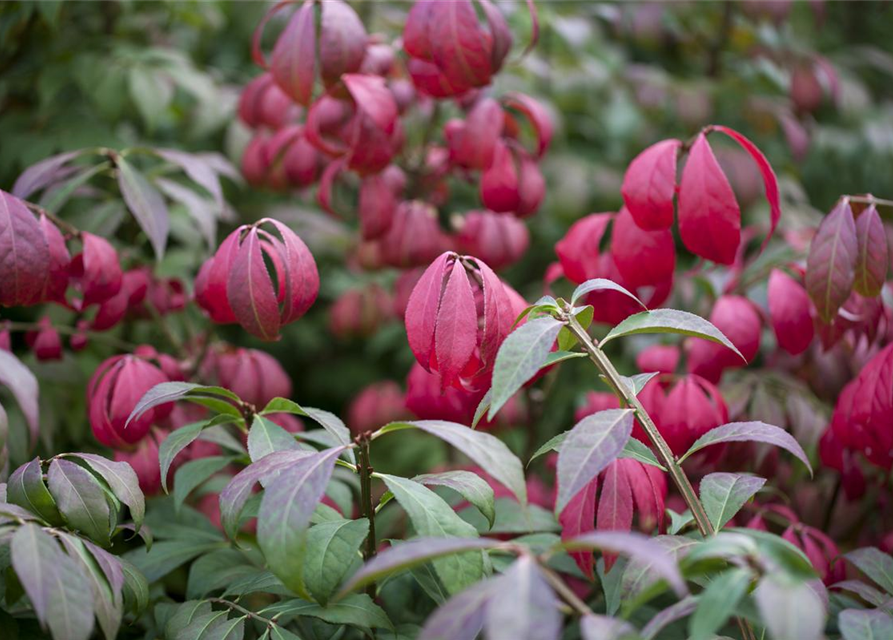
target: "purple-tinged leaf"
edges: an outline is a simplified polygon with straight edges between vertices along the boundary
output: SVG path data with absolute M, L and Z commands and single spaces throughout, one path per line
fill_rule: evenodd
M 793 582 L 785 580 L 783 576 L 774 576 L 770 574 L 761 579 L 753 595 L 762 619 L 771 638 L 779 640 L 818 640 L 823 637 L 825 625 L 826 611 L 821 600 L 814 590 L 805 582 Z
M 878 607 L 882 606 L 891 597 L 884 594 L 879 590 L 859 580 L 846 580 L 830 585 L 830 589 L 838 589 L 848 591 L 857 595 L 873 606 Z
M 417 428 L 443 440 L 467 456 L 498 482 L 510 490 L 523 505 L 527 503 L 527 495 L 523 467 L 520 461 L 500 439 L 487 433 L 473 430 L 457 423 L 435 420 L 424 420 L 408 422 L 396 422 L 386 425 L 376 433 L 382 435 L 394 431 L 412 428 Z
M 855 223 L 849 202 L 844 199 L 823 219 L 812 240 L 808 256 L 805 278 L 805 285 L 820 317 L 826 322 L 830 322 L 836 315 L 839 308 L 849 298 L 855 279 L 855 273 L 858 257 L 858 242 Z
M 70 534 L 64 533 L 59 536 L 59 540 L 71 558 L 76 562 L 81 573 L 88 580 L 93 596 L 96 619 L 106 640 L 113 640 L 117 638 L 123 614 L 123 598 L 121 590 L 123 586 L 123 573 L 115 558 L 103 551 L 108 558 L 103 557 L 108 563 L 109 568 L 113 567 L 117 568 L 117 576 L 106 573 L 105 568 L 100 567 L 97 554 L 89 552 L 86 545 L 90 543 Z M 120 578 L 116 588 L 112 583 L 112 577 Z M 101 551 L 97 546 L 91 545 L 93 549 Z
M 677 594 L 681 596 L 688 592 L 687 588 L 673 556 L 661 544 L 642 534 L 631 532 L 607 531 L 599 531 L 580 536 L 566 541 L 562 541 L 559 546 L 567 550 L 584 549 L 597 549 L 605 552 L 628 556 L 633 560 L 648 564 L 651 570 L 665 579 Z
M 84 453 L 74 453 L 66 455 L 83 460 L 94 472 L 104 479 L 116 497 L 123 503 L 128 506 L 137 531 L 141 525 L 145 512 L 145 498 L 140 488 L 138 478 L 133 468 L 127 462 L 114 462 L 96 454 Z
M 844 557 L 889 594 L 893 595 L 893 557 L 874 547 L 867 547 L 848 552 Z
M 156 385 L 146 392 L 136 405 L 128 418 L 126 426 L 149 410 L 157 406 L 186 398 L 189 394 L 200 395 L 220 396 L 232 400 L 238 400 L 238 396 L 226 389 L 219 387 L 202 385 L 186 382 L 167 382 Z
M 6 501 L 24 508 L 43 519 L 48 523 L 55 526 L 61 525 L 63 521 L 53 498 L 45 484 L 39 458 L 36 458 L 15 470 L 8 480 L 6 489 L 7 493 Z
M 714 428 L 696 440 L 689 450 L 680 459 L 680 463 L 696 452 L 710 445 L 729 442 L 744 442 L 749 441 L 767 443 L 787 450 L 804 463 L 812 475 L 812 469 L 807 456 L 800 445 L 791 435 L 781 428 L 757 421 L 730 423 Z
M 0 306 L 21 306 L 32 305 L 39 302 L 49 276 L 51 263 L 48 242 L 38 221 L 21 200 L 0 190 Z
M 711 473 L 702 479 L 700 485 L 700 497 L 708 517 L 716 530 L 722 529 L 725 524 L 731 520 L 746 502 L 762 488 L 766 480 L 757 476 L 731 473 Z
M 651 640 L 668 625 L 689 615 L 697 608 L 698 600 L 692 596 L 689 596 L 654 615 L 648 623 L 641 631 L 642 640 Z
M 97 542 L 104 543 L 108 541 L 110 536 L 110 507 L 103 489 L 93 475 L 82 467 L 63 458 L 57 458 L 52 461 L 47 474 L 49 491 L 55 499 L 61 513 L 70 527 L 79 531 Z
M 277 478 L 267 483 L 258 514 L 258 542 L 270 570 L 282 580 L 285 585 L 300 595 L 304 594 L 303 575 L 303 558 L 305 550 L 305 535 L 315 508 L 323 496 L 337 460 L 344 447 L 336 447 L 300 458 L 291 465 L 282 469 Z
M 488 640 L 556 640 L 561 636 L 562 620 L 558 599 L 542 573 L 536 561 L 527 554 L 518 558 L 504 573 L 498 580 L 486 609 L 484 625 Z
M 887 610 L 870 610 L 848 609 L 840 612 L 838 619 L 838 626 L 844 640 L 879 640 L 887 638 L 893 638 L 893 616 Z
M 632 315 L 613 328 L 602 340 L 602 345 L 615 338 L 630 335 L 646 333 L 672 333 L 702 338 L 725 346 L 737 354 L 746 362 L 744 357 L 727 337 L 716 327 L 708 321 L 692 313 L 673 309 L 658 309 Z
M 118 170 L 118 184 L 125 203 L 152 244 L 156 257 L 160 260 L 164 253 L 170 228 L 170 223 L 168 210 L 163 198 L 157 189 L 138 171 L 126 160 L 120 157 L 116 162 Z
M 255 485 L 259 483 L 266 485 L 280 474 L 285 469 L 313 453 L 302 450 L 275 452 L 250 465 L 235 475 L 221 492 L 219 498 L 221 517 L 221 522 L 226 533 L 231 539 L 235 539 L 237 533 L 240 515 Z
M 516 329 L 506 338 L 500 347 L 496 358 L 492 378 L 492 392 L 491 403 L 488 413 L 488 419 L 492 420 L 501 407 L 527 382 L 538 372 L 545 362 L 564 323 L 551 317 L 541 317 L 527 322 Z
M 558 491 L 556 499 L 555 512 L 559 515 L 574 496 L 582 490 L 588 483 L 617 458 L 630 436 L 633 424 L 633 412 L 629 409 L 614 409 L 599 412 L 584 418 L 569 432 L 559 449 L 557 472 Z
M 217 174 L 207 160 L 202 156 L 171 149 L 156 149 L 155 152 L 166 161 L 181 168 L 191 180 L 206 190 L 213 198 L 221 212 L 224 206 L 223 192 Z
M 874 297 L 880 294 L 886 279 L 889 261 L 887 238 L 884 226 L 875 206 L 871 205 L 859 215 L 855 223 L 857 242 L 857 258 L 855 268 L 854 290 L 865 297 Z
M 279 37 L 272 52 L 269 69 L 276 83 L 288 96 L 301 105 L 308 106 L 311 101 L 316 70 L 316 33 L 314 3 L 305 1 L 291 18 L 285 29 Z M 275 12 L 279 7 L 274 7 L 270 13 Z M 262 23 L 258 28 L 262 28 Z
M 91 635 L 94 625 L 93 616 L 94 604 L 91 586 L 73 559 L 63 552 L 55 540 L 36 525 L 26 524 L 18 529 L 12 538 L 11 547 L 12 566 L 30 601 L 41 624 L 49 629 L 55 640 L 87 640 Z
M 213 202 L 199 195 L 193 190 L 171 180 L 163 179 L 157 179 L 156 184 L 166 196 L 184 207 L 200 231 L 211 250 L 215 250 L 217 246 L 216 242 L 217 232 L 217 217 L 212 210 Z
M 580 620 L 580 629 L 582 640 L 623 640 L 629 637 L 636 637 L 637 631 L 631 624 L 624 620 L 607 616 L 596 614 L 590 614 L 583 616 Z
M 258 415 L 253 418 L 248 434 L 247 443 L 248 451 L 252 462 L 256 462 L 267 455 L 275 451 L 288 450 L 298 450 L 300 446 L 293 435 L 277 424 L 262 416 Z
M 435 559 L 454 554 L 497 547 L 501 543 L 497 540 L 486 538 L 428 538 L 412 539 L 380 552 L 368 562 L 343 585 L 336 597 L 342 597 L 348 593 L 354 591 L 391 574 L 408 569 Z
M 495 518 L 495 495 L 491 486 L 483 479 L 473 472 L 461 470 L 455 470 L 417 476 L 412 480 L 426 486 L 440 486 L 447 487 L 458 493 L 481 512 L 487 519 L 492 528 Z
M 647 307 L 639 298 L 622 286 L 608 279 L 600 278 L 597 278 L 588 280 L 577 287 L 574 291 L 571 298 L 571 305 L 576 304 L 576 301 L 585 295 L 594 291 L 599 291 L 612 290 L 623 294 L 635 301 L 644 309 L 647 311 Z
M 12 194 L 19 198 L 26 199 L 32 194 L 52 184 L 61 176 L 67 175 L 63 169 L 67 163 L 84 152 L 79 150 L 59 154 L 45 159 L 27 168 L 17 179 L 12 189 Z
M 485 608 L 499 583 L 499 579 L 488 579 L 474 585 L 449 599 L 428 618 L 418 637 L 418 640 L 475 640 L 483 629 Z

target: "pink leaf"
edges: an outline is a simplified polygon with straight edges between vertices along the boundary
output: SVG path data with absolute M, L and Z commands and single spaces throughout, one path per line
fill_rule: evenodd
M 508 25 L 501 12 L 497 9 L 495 5 L 488 0 L 478 0 L 481 6 L 488 23 L 492 40 L 491 51 L 491 71 L 495 74 L 501 67 L 511 48 L 512 42 L 512 35 Z
M 340 0 L 327 0 L 321 4 L 321 21 L 319 41 L 319 55 L 322 80 L 327 87 L 336 84 L 341 78 L 342 74 L 355 72 L 359 69 L 364 57 L 368 38 L 363 23 L 351 6 Z
M 639 154 L 630 164 L 625 173 L 621 191 L 626 207 L 630 212 L 637 225 L 643 229 L 667 229 L 672 225 L 674 214 L 673 200 L 676 183 L 677 157 L 681 142 L 675 138 L 659 142 L 649 147 Z
M 583 217 L 572 225 L 562 239 L 554 246 L 565 276 L 574 283 L 580 284 L 601 274 L 599 261 L 600 255 L 599 247 L 606 228 L 613 218 L 614 214 L 606 213 L 597 213 Z
M 501 141 L 497 141 L 494 148 L 492 164 L 483 173 L 480 180 L 480 198 L 484 206 L 494 211 L 503 213 L 514 212 L 518 207 L 520 202 L 518 173 L 510 150 L 506 144 Z
M 596 476 L 579 492 L 571 500 L 561 513 L 558 518 L 562 528 L 561 534 L 562 540 L 595 530 L 595 516 L 596 496 L 598 485 L 598 477 Z M 593 578 L 594 559 L 591 550 L 571 551 L 571 556 L 584 574 L 591 579 Z
M 449 2 L 434 2 L 429 10 L 429 35 L 434 61 L 450 84 L 460 91 L 487 85 L 491 78 L 491 42 L 482 34 L 475 9 L 470 0 L 453 0 Z
M 37 220 L 20 199 L 0 190 L 0 306 L 23 306 L 36 304 L 43 293 L 50 274 L 50 255 L 48 242 Z
M 416 358 L 425 370 L 430 371 L 433 352 L 436 321 L 440 303 L 441 294 L 444 284 L 444 278 L 448 260 L 452 254 L 446 252 L 439 256 L 426 270 L 415 286 L 409 298 L 406 309 L 405 320 L 408 341 L 411 349 Z
M 680 185 L 678 218 L 680 235 L 685 246 L 694 254 L 721 264 L 729 265 L 734 262 L 740 241 L 740 211 L 732 189 L 704 135 L 700 133 L 692 147 L 682 174 Z
M 453 263 L 443 294 L 437 317 L 435 333 L 435 348 L 438 370 L 442 378 L 441 382 L 443 387 L 449 386 L 456 380 L 471 357 L 476 346 L 478 327 L 478 320 L 473 292 L 462 262 L 457 259 Z
M 624 280 L 625 285 L 631 288 L 657 285 L 673 277 L 676 260 L 675 243 L 672 232 L 669 228 L 650 231 L 639 227 L 627 208 L 622 208 L 614 220 L 611 242 L 611 253 L 614 263 Z
M 387 134 L 393 134 L 398 115 L 397 105 L 391 93 L 382 77 L 362 74 L 346 74 L 341 78 L 356 103 L 357 110 L 366 114 L 377 127 Z
M 537 139 L 536 156 L 538 158 L 543 156 L 550 145 L 553 134 L 553 126 L 551 117 L 545 107 L 540 102 L 525 94 L 516 92 L 508 95 L 505 99 L 505 106 L 521 113 L 530 121 Z
M 314 7 L 313 2 L 305 2 L 294 14 L 275 44 L 270 61 L 270 72 L 279 87 L 296 102 L 305 106 L 309 105 L 312 97 L 316 63 L 316 33 Z M 279 8 L 274 7 L 273 12 Z
M 779 347 L 793 355 L 798 355 L 807 349 L 814 337 L 814 326 L 810 311 L 811 305 L 809 297 L 802 285 L 781 270 L 774 269 L 769 276 L 767 297 L 770 318 Z
M 496 100 L 486 97 L 479 101 L 469 112 L 461 132 L 457 138 L 456 144 L 450 148 L 452 159 L 461 166 L 473 169 L 484 170 L 492 163 L 496 144 L 503 132 L 504 114 L 502 108 Z
M 839 308 L 848 299 L 855 280 L 855 273 L 858 257 L 858 241 L 853 214 L 848 201 L 844 199 L 823 219 L 812 241 L 808 255 L 805 279 L 806 288 L 822 320 L 829 323 L 835 316 Z
M 715 126 L 714 129 L 734 139 L 744 150 L 748 152 L 756 164 L 763 179 L 766 197 L 770 206 L 770 230 L 761 247 L 761 252 L 772 236 L 778 224 L 781 215 L 779 191 L 776 175 L 764 154 L 747 138 L 738 132 L 723 126 Z
M 875 297 L 881 293 L 886 277 L 889 258 L 886 234 L 883 224 L 875 206 L 871 205 L 860 214 L 855 223 L 858 248 L 855 275 L 854 289 L 860 294 L 867 297 Z
M 411 8 L 406 18 L 403 35 L 403 48 L 409 56 L 429 61 L 432 57 L 429 30 L 431 8 L 434 4 L 433 0 L 417 0 Z
M 237 321 L 248 332 L 264 340 L 276 340 L 280 326 L 280 312 L 272 281 L 265 265 L 257 229 L 252 227 L 239 247 L 234 258 L 227 282 L 227 298 Z

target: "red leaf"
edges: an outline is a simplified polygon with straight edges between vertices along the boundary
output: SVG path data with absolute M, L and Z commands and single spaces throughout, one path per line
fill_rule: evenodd
M 519 154 L 519 202 L 514 214 L 519 217 L 526 217 L 536 213 L 545 195 L 545 180 L 537 163 L 522 150 Z
M 770 230 L 761 246 L 761 252 L 772 236 L 780 219 L 781 214 L 779 192 L 776 175 L 763 153 L 747 138 L 738 132 L 723 126 L 715 126 L 714 129 L 734 139 L 752 158 L 757 165 L 763 179 L 766 196 L 770 206 L 770 213 L 771 219 Z
M 398 116 L 398 110 L 392 94 L 385 83 L 384 77 L 361 74 L 346 74 L 341 78 L 355 102 L 357 110 L 367 115 L 377 127 L 390 136 L 394 131 Z
M 483 286 L 484 310 L 483 326 L 480 336 L 480 358 L 486 370 L 490 369 L 495 360 L 499 347 L 510 332 L 516 315 L 516 311 L 506 291 L 507 287 L 491 269 L 486 263 L 479 259 L 475 258 L 480 270 Z
M 520 204 L 518 174 L 511 150 L 501 141 L 497 141 L 494 148 L 492 165 L 482 174 L 480 181 L 480 198 L 485 207 L 497 212 L 514 212 Z
M 360 188 L 358 204 L 358 212 L 361 234 L 364 240 L 371 240 L 381 236 L 388 230 L 392 222 L 397 205 L 397 197 L 391 185 L 384 174 L 380 173 L 368 176 L 364 178 Z
M 496 144 L 502 134 L 505 117 L 502 108 L 497 101 L 489 97 L 485 97 L 475 104 L 468 114 L 463 128 L 457 137 L 455 145 L 450 144 L 451 159 L 461 166 L 472 169 L 484 170 L 492 164 Z
M 603 488 L 599 499 L 597 517 L 597 531 L 615 530 L 627 532 L 631 530 L 633 514 L 633 500 L 630 486 L 625 469 L 617 460 L 610 464 L 604 472 Z M 604 553 L 605 572 L 609 572 L 616 559 L 616 555 Z
M 644 532 L 649 533 L 657 526 L 659 531 L 663 527 L 664 503 L 667 489 L 666 480 L 661 471 L 655 467 L 630 459 L 621 459 L 616 461 L 624 466 L 637 509 L 639 526 Z
M 677 138 L 659 142 L 649 147 L 639 154 L 630 164 L 625 174 L 621 190 L 624 202 L 638 226 L 647 230 L 667 229 L 672 225 L 674 215 L 673 198 L 675 193 L 678 150 L 682 143 Z
M 231 266 L 226 288 L 228 300 L 237 321 L 248 332 L 264 340 L 276 340 L 280 326 L 280 312 L 272 281 L 265 265 L 257 229 L 252 227 L 237 250 Z
M 615 265 L 625 281 L 626 286 L 633 288 L 657 285 L 673 277 L 676 260 L 675 243 L 672 232 L 669 228 L 649 231 L 639 227 L 627 208 L 622 208 L 614 220 L 611 243 L 611 252 Z
M 450 386 L 455 382 L 472 355 L 476 346 L 478 329 L 478 319 L 473 292 L 462 262 L 457 258 L 453 263 L 443 294 L 437 316 L 435 334 L 435 349 L 438 371 L 441 376 L 442 387 Z
M 48 244 L 49 254 L 49 276 L 47 280 L 45 289 L 42 295 L 42 300 L 64 303 L 64 297 L 68 284 L 71 258 L 65 243 L 65 239 L 57 227 L 47 217 L 42 215 L 40 219 L 40 224 Z
M 355 72 L 359 69 L 364 57 L 368 38 L 363 23 L 352 7 L 340 0 L 327 0 L 321 4 L 321 22 L 319 40 L 319 57 L 323 83 L 328 87 L 337 83 L 341 78 L 342 74 Z
M 279 286 L 283 293 L 283 304 L 281 314 L 281 324 L 285 325 L 298 319 L 310 308 L 316 299 L 319 288 L 319 278 L 316 264 L 311 253 L 300 237 L 284 224 L 276 220 L 267 218 L 260 221 L 271 223 L 278 231 L 282 239 L 284 270 L 285 280 L 279 282 Z
M 309 105 L 312 97 L 316 63 L 316 33 L 314 7 L 313 2 L 305 2 L 294 14 L 275 44 L 270 61 L 270 72 L 279 87 L 296 102 L 305 106 Z M 278 6 L 271 11 L 277 11 Z
M 476 12 L 470 0 L 453 0 L 449 2 L 434 2 L 429 10 L 429 34 L 433 59 L 449 83 L 455 88 L 461 91 L 487 85 L 491 78 L 491 42 L 481 31 Z
M 538 158 L 543 156 L 550 145 L 553 134 L 553 124 L 548 112 L 542 104 L 528 95 L 515 92 L 505 97 L 505 106 L 524 114 L 530 122 L 537 137 L 536 155 Z
M 0 190 L 0 306 L 23 306 L 32 305 L 39 302 L 50 276 L 51 263 L 48 243 L 38 221 L 21 200 Z
M 830 322 L 835 316 L 839 308 L 848 299 L 855 280 L 855 271 L 858 259 L 858 241 L 853 214 L 848 201 L 844 198 L 821 222 L 811 244 L 808 257 L 805 279 L 806 289 L 823 321 Z
M 407 15 L 403 33 L 403 48 L 409 56 L 429 61 L 432 57 L 429 34 L 430 14 L 433 0 L 417 0 L 413 5 Z
M 769 276 L 767 297 L 770 318 L 779 347 L 793 355 L 798 355 L 808 348 L 814 337 L 814 326 L 810 311 L 811 305 L 809 297 L 802 285 L 781 270 L 774 269 Z
M 342 158 L 328 163 L 321 177 L 317 192 L 317 200 L 321 208 L 328 213 L 341 219 L 342 215 L 333 208 L 333 190 L 335 181 L 340 173 L 344 170 L 346 163 Z
M 109 242 L 103 238 L 82 231 L 81 236 L 83 247 L 82 253 L 72 261 L 72 277 L 83 294 L 83 306 L 104 302 L 119 292 L 122 284 L 123 276 L 116 251 Z
M 693 145 L 683 170 L 680 184 L 678 222 L 680 235 L 685 246 L 694 254 L 721 264 L 733 264 L 740 241 L 740 211 L 732 189 L 703 133 L 700 133 Z
M 860 214 L 855 223 L 858 246 L 858 251 L 855 272 L 854 290 L 865 297 L 873 297 L 880 294 L 886 279 L 888 261 L 889 261 L 886 233 L 883 224 L 875 206 L 871 205 Z
M 558 517 L 559 522 L 562 528 L 561 533 L 562 540 L 566 540 L 591 531 L 595 530 L 595 516 L 596 496 L 598 485 L 598 477 L 596 476 L 579 492 L 571 499 Z M 569 553 L 583 573 L 592 580 L 593 577 L 594 559 L 591 550 L 582 550 Z
M 494 73 L 498 72 L 502 65 L 511 48 L 512 42 L 512 34 L 504 17 L 494 4 L 487 0 L 479 0 L 490 29 L 490 33 L 492 41 L 491 50 L 491 72 Z
M 426 270 L 413 289 L 406 307 L 405 320 L 408 342 L 413 353 L 421 366 L 430 372 L 434 345 L 435 329 L 447 263 L 452 253 L 444 252 Z
M 600 244 L 607 226 L 615 215 L 608 213 L 597 213 L 583 217 L 572 225 L 562 239 L 554 246 L 565 276 L 574 283 L 580 284 L 591 278 L 597 277 L 599 272 Z

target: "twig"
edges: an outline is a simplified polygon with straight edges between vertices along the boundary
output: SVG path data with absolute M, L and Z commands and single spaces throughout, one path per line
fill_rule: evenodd
M 222 598 L 209 598 L 208 601 L 226 606 L 233 610 L 252 618 L 264 624 L 271 629 L 276 626 L 278 626 L 274 621 L 247 609 L 238 604 Z
M 28 209 L 37 214 L 45 216 L 58 227 L 73 237 L 79 238 L 81 234 L 81 231 L 69 223 L 65 221 L 46 209 L 38 205 L 28 201 L 22 200 Z
M 540 563 L 540 570 L 546 579 L 559 595 L 581 616 L 593 615 L 593 611 L 575 594 L 553 570 Z
M 58 332 L 65 335 L 85 335 L 91 340 L 99 342 L 104 342 L 111 346 L 123 351 L 133 351 L 137 346 L 104 333 L 89 331 L 82 331 L 75 328 L 64 325 L 59 325 L 53 324 L 52 328 Z M 0 325 L 12 331 L 21 331 L 25 332 L 34 331 L 40 331 L 43 327 L 35 323 L 30 323 L 7 321 L 0 321 Z
M 359 448 L 358 463 L 358 468 L 360 479 L 362 508 L 365 516 L 369 522 L 369 530 L 366 538 L 363 556 L 366 563 L 375 556 L 377 547 L 375 527 L 375 507 L 372 500 L 371 481 L 373 470 L 370 460 L 370 448 L 371 440 L 366 432 L 357 436 L 356 442 Z M 375 593 L 374 583 L 367 586 L 367 592 L 370 597 L 374 597 Z

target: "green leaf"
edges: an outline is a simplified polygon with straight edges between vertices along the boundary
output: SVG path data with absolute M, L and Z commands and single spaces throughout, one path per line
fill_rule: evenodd
M 93 594 L 90 583 L 75 560 L 63 552 L 55 540 L 36 525 L 26 524 L 18 528 L 11 540 L 11 558 L 12 566 L 33 607 L 38 618 L 51 632 L 54 640 L 86 640 L 91 636 L 94 625 L 94 609 Z
M 163 257 L 170 228 L 170 222 L 168 210 L 164 199 L 160 193 L 140 172 L 123 157 L 119 156 L 116 161 L 119 188 L 124 200 L 137 222 L 148 238 L 155 252 L 156 257 L 159 261 Z
M 116 462 L 95 454 L 83 453 L 74 453 L 66 455 L 83 460 L 91 470 L 100 476 L 109 486 L 116 497 L 123 503 L 128 506 L 136 529 L 138 531 L 145 515 L 145 499 L 136 474 L 132 467 L 126 462 Z
M 609 409 L 583 418 L 568 434 L 559 451 L 557 471 L 558 490 L 556 499 L 555 512 L 560 513 L 575 495 L 605 468 L 617 458 L 631 435 L 633 423 L 633 411 L 629 409 Z
M 177 607 L 176 611 L 173 614 L 167 621 L 164 628 L 164 635 L 166 639 L 175 639 L 195 620 L 202 617 L 207 616 L 213 612 L 211 603 L 202 601 L 186 601 Z
M 63 520 L 54 500 L 44 482 L 40 459 L 36 458 L 20 467 L 10 476 L 7 485 L 7 501 L 26 509 L 52 525 L 61 525 Z
M 602 347 L 615 338 L 630 335 L 645 333 L 673 333 L 697 337 L 712 341 L 723 345 L 735 352 L 745 363 L 746 360 L 734 345 L 721 331 L 708 321 L 696 315 L 683 311 L 671 309 L 658 309 L 632 315 L 613 328 L 601 341 Z
M 302 596 L 306 595 L 302 578 L 306 547 L 305 542 L 307 529 L 316 506 L 320 501 L 333 472 L 336 458 L 344 450 L 341 446 L 303 457 L 282 470 L 275 479 L 268 482 L 261 503 L 258 515 L 257 539 L 268 566 L 290 589 Z
M 420 537 L 452 537 L 473 538 L 478 536 L 478 532 L 469 524 L 460 518 L 442 498 L 422 485 L 411 480 L 389 475 L 379 474 L 383 481 L 409 516 L 415 531 Z M 483 577 L 483 557 L 480 552 L 474 552 L 441 558 L 434 561 L 435 570 L 447 590 L 452 594 L 462 590 Z
M 788 580 L 782 575 L 769 574 L 761 579 L 753 595 L 762 619 L 772 640 L 818 640 L 823 637 L 826 613 L 823 603 L 815 591 L 805 582 Z
M 541 317 L 527 322 L 509 334 L 500 347 L 496 357 L 492 379 L 492 394 L 491 405 L 488 412 L 488 419 L 492 420 L 501 407 L 528 381 L 536 374 L 543 365 L 563 325 L 562 322 L 551 317 Z
M 620 376 L 621 381 L 634 395 L 638 395 L 644 388 L 650 380 L 660 374 L 657 372 L 651 372 L 647 373 L 640 373 L 629 377 L 625 376 Z M 604 379 L 603 375 L 599 376 Z
M 369 528 L 369 521 L 364 518 L 357 520 L 343 520 L 321 523 L 310 528 L 307 535 L 307 554 L 303 572 L 306 588 L 316 601 L 325 605 L 353 565 L 360 562 L 359 550 L 366 538 Z
M 556 351 L 550 351 L 547 356 L 541 368 L 543 368 L 551 366 L 567 360 L 587 357 L 587 353 L 578 352 L 574 352 L 563 350 Z
M 890 613 L 879 610 L 869 610 L 847 609 L 840 613 L 838 619 L 838 625 L 844 640 L 880 640 L 893 638 L 893 617 Z
M 884 590 L 887 594 L 893 596 L 893 557 L 874 547 L 867 547 L 849 552 L 843 556 Z
M 435 420 L 425 420 L 410 422 L 395 422 L 384 426 L 377 432 L 377 436 L 405 429 L 417 428 L 443 440 L 467 456 L 498 482 L 510 490 L 523 505 L 527 503 L 526 482 L 521 462 L 500 439 L 487 433 L 476 431 L 457 423 Z
M 489 388 L 477 407 L 472 421 L 471 428 L 474 430 L 486 414 L 491 404 L 492 392 L 492 387 L 490 390 Z
M 644 309 L 647 309 L 646 305 L 637 297 L 629 291 L 620 285 L 608 279 L 598 278 L 588 280 L 577 287 L 573 293 L 571 299 L 571 304 L 575 305 L 578 300 L 583 296 L 594 291 L 605 290 L 612 290 L 623 294 L 635 301 Z
M 206 481 L 212 476 L 232 462 L 232 458 L 220 456 L 212 456 L 186 462 L 175 471 L 173 500 L 177 511 L 191 492 Z
M 728 473 L 710 473 L 702 479 L 700 485 L 700 497 L 708 516 L 716 531 L 720 530 L 734 517 L 744 504 L 762 488 L 767 480 L 752 475 Z
M 326 607 L 321 606 L 315 603 L 296 599 L 278 603 L 264 609 L 263 613 L 268 616 L 276 616 L 278 622 L 287 621 L 295 617 L 306 616 L 315 617 L 331 624 L 355 626 L 367 630 L 378 628 L 393 630 L 393 625 L 385 612 L 366 594 L 352 594 Z
M 364 587 L 391 575 L 446 556 L 495 547 L 499 545 L 499 541 L 488 538 L 455 538 L 431 537 L 433 538 L 420 538 L 398 543 L 380 552 L 370 560 L 343 585 L 336 597 L 342 597 L 350 592 Z
M 812 475 L 812 469 L 807 456 L 800 445 L 791 435 L 781 428 L 757 421 L 728 423 L 712 429 L 696 440 L 686 453 L 679 459 L 680 463 L 696 452 L 708 446 L 721 443 L 752 441 L 774 445 L 785 449 L 801 460 Z
M 184 564 L 205 553 L 221 548 L 223 543 L 204 540 L 175 539 L 169 540 L 156 541 L 148 552 L 142 547 L 125 553 L 124 558 L 133 564 L 136 569 L 143 574 L 148 582 L 153 582 L 163 577 Z
M 273 398 L 261 412 L 262 415 L 285 412 L 309 418 L 316 422 L 334 437 L 336 444 L 347 446 L 351 445 L 352 439 L 350 431 L 338 417 L 327 411 L 310 407 L 303 407 L 293 401 L 283 398 Z M 349 449 L 344 451 L 353 462 L 355 454 Z
M 120 588 L 114 588 L 98 565 L 97 562 L 87 549 L 83 541 L 71 534 L 63 534 L 59 539 L 68 551 L 68 555 L 78 563 L 81 573 L 88 579 L 93 595 L 94 608 L 97 621 L 107 640 L 113 640 L 117 637 L 123 614 L 123 598 Z M 123 573 L 120 577 L 123 586 Z M 117 559 L 111 560 L 117 563 Z
M 130 97 L 137 108 L 148 130 L 152 132 L 157 126 L 160 118 L 168 108 L 174 96 L 174 88 L 172 84 L 162 77 L 157 70 L 146 66 L 138 65 L 131 68 L 128 75 L 128 85 Z
M 709 640 L 719 631 L 736 609 L 740 601 L 747 592 L 751 579 L 750 570 L 735 568 L 721 573 L 708 583 L 700 595 L 697 608 L 689 620 L 689 640 Z
M 211 592 L 220 589 L 226 588 L 232 583 L 247 576 L 255 576 L 259 569 L 249 561 L 245 554 L 238 550 L 230 548 L 217 550 L 199 557 L 189 568 L 189 573 L 186 591 L 186 597 L 190 599 L 206 597 Z
M 244 617 L 229 621 L 229 610 L 198 614 L 191 622 L 174 636 L 174 640 L 241 640 L 244 633 Z
M 49 491 L 54 497 L 61 513 L 70 527 L 79 531 L 101 544 L 108 544 L 111 532 L 110 524 L 111 513 L 105 492 L 93 475 L 78 465 L 67 460 L 57 458 L 52 461 L 48 471 L 48 481 Z
M 275 451 L 284 450 L 294 450 L 300 448 L 294 436 L 277 424 L 261 415 L 257 415 L 253 419 L 249 432 L 247 442 L 250 459 L 255 462 L 266 455 Z
M 481 512 L 492 526 L 495 519 L 494 491 L 488 483 L 475 473 L 468 471 L 457 470 L 416 476 L 413 480 L 427 486 L 442 486 L 452 489 L 458 493 Z
M 224 398 L 239 403 L 239 397 L 232 392 L 221 387 L 201 385 L 187 382 L 166 382 L 156 385 L 148 390 L 138 402 L 128 418 L 125 427 L 148 410 L 160 405 L 184 399 L 195 399 L 203 397 L 212 398 Z
M 474 526 L 480 535 L 524 534 L 560 531 L 560 526 L 551 511 L 533 504 L 522 505 L 510 497 L 502 497 L 495 500 L 495 519 L 492 525 L 484 518 L 476 508 L 469 507 L 459 512 L 460 517 Z
M 119 558 L 124 578 L 123 595 L 126 609 L 138 617 L 148 607 L 149 599 L 149 591 L 147 581 L 145 577 L 136 567 L 126 560 Z
M 195 441 L 201 433 L 210 423 L 205 421 L 188 424 L 173 431 L 164 439 L 159 447 L 159 461 L 161 472 L 161 476 L 162 486 L 167 494 L 168 490 L 167 479 L 171 465 L 178 454 Z

